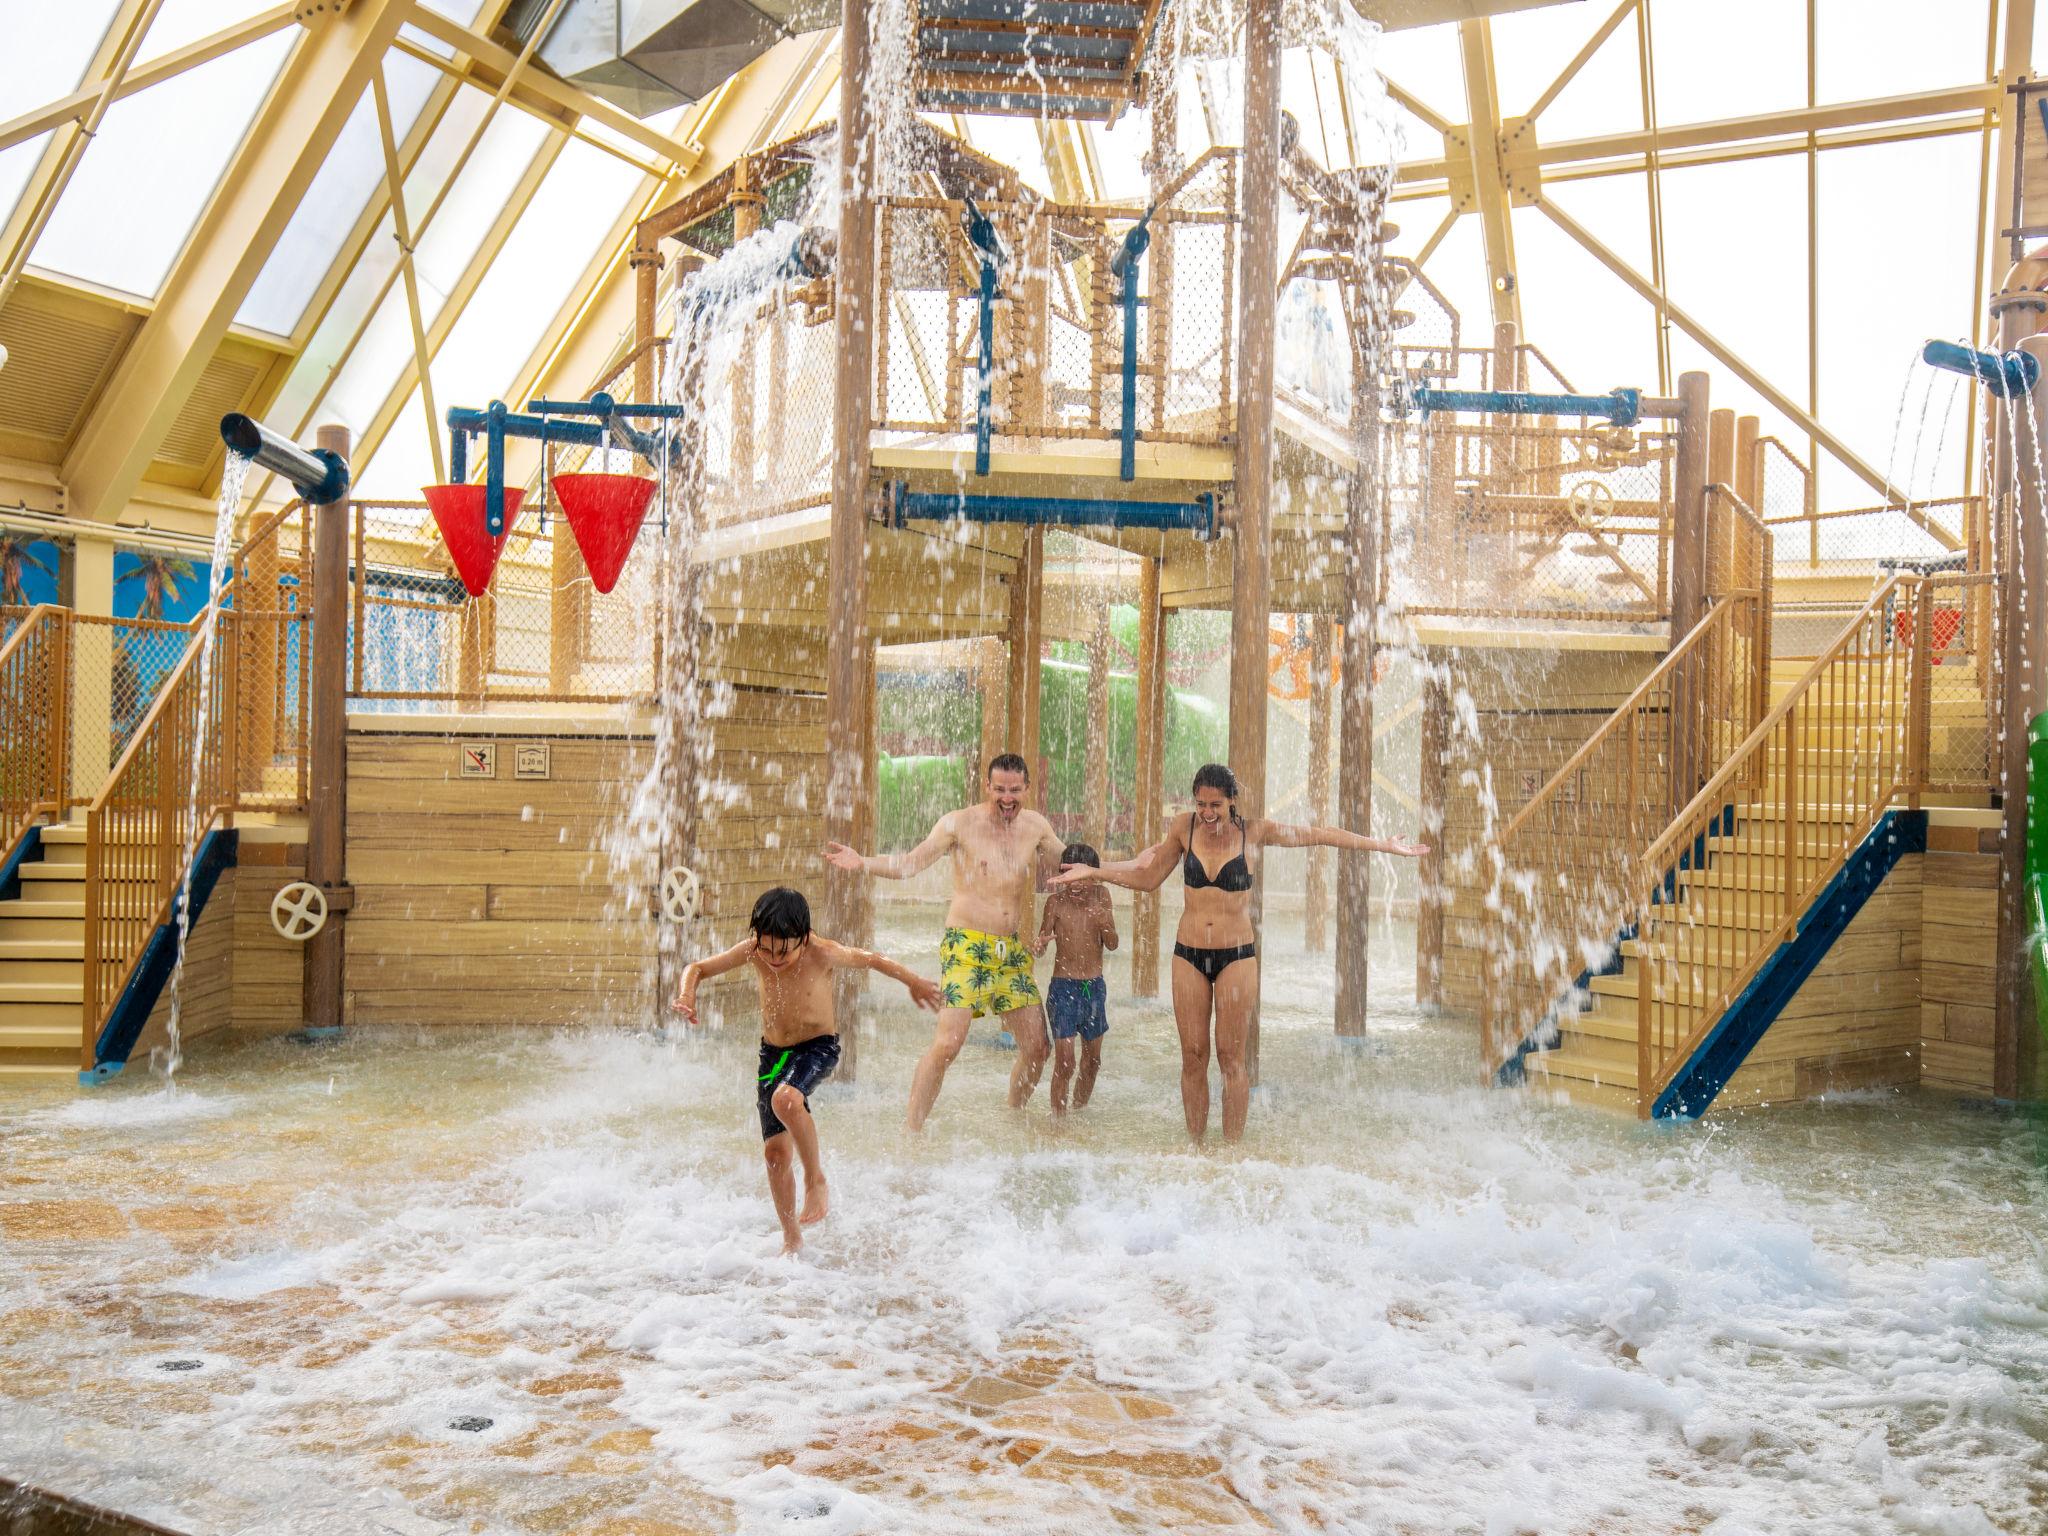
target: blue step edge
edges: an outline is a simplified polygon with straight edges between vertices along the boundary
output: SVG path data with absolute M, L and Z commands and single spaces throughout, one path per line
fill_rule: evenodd
M 26 863 L 42 861 L 43 855 L 41 844 L 41 826 L 33 823 L 25 831 L 21 839 L 0 863 L 0 900 L 16 900 L 21 896 L 21 866 Z
M 95 1042 L 95 1066 L 78 1074 L 81 1085 L 90 1086 L 111 1080 L 122 1072 L 176 963 L 178 930 L 174 908 L 173 920 L 159 925 L 148 940 L 141 957 Z M 237 862 L 239 833 L 232 829 L 216 829 L 207 835 L 195 856 L 190 880 L 188 929 L 198 922 L 221 874 Z
M 1620 945 L 1637 937 L 1638 927 L 1632 923 L 1618 930 L 1600 966 L 1583 970 L 1537 1025 L 1496 1070 L 1494 1081 L 1497 1087 L 1517 1087 L 1526 1082 L 1526 1058 L 1532 1053 L 1554 1048 L 1561 1038 L 1560 1019 L 1567 1004 L 1576 1006 L 1587 995 L 1592 978 L 1624 974 L 1625 965 Z M 1650 899 L 1654 906 L 1675 900 L 1679 873 L 1695 868 L 1704 868 L 1709 864 L 1706 845 L 1708 838 L 1733 832 L 1736 824 L 1735 806 L 1726 804 L 1710 821 L 1706 829 L 1659 880 Z
M 1652 1105 L 1651 1118 L 1692 1120 L 1704 1113 L 1797 992 L 1902 857 L 1926 850 L 1928 813 L 1919 809 L 1886 811 L 1803 915 L 1794 936 L 1777 947 Z

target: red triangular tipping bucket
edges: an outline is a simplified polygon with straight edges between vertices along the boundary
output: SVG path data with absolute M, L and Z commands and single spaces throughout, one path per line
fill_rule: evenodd
M 477 483 L 427 485 L 421 490 L 449 552 L 458 575 L 470 597 L 480 596 L 487 590 L 506 541 L 510 535 L 524 495 L 522 488 L 507 487 L 504 492 L 504 531 L 494 539 L 486 532 L 485 513 L 486 487 Z
M 552 484 L 598 593 L 609 593 L 617 582 L 644 520 L 657 484 L 652 478 L 619 474 L 593 473 L 566 473 L 553 476 Z

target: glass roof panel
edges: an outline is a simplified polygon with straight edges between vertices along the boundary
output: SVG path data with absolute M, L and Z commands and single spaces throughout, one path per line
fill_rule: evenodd
M 1988 57 L 1994 59 L 1997 45 L 1990 33 L 1987 0 L 1943 0 L 1939 25 L 1932 24 L 1925 0 L 1817 0 L 1818 98 L 1822 103 L 1865 99 L 1950 86 L 1986 79 Z
M 1383 34 L 1376 45 L 1379 71 L 1452 123 L 1465 121 L 1468 115 L 1458 32 L 1454 26 L 1435 26 Z M 1411 142 L 1410 155 L 1434 155 L 1440 140 L 1434 132 L 1424 128 L 1422 137 Z
M 6 38 L 8 63 L 0 72 L 0 121 L 9 121 L 77 88 L 117 7 L 117 0 L 86 0 L 56 8 L 33 0 L 0 0 L 0 35 Z M 0 154 L 0 220 L 13 209 L 51 137 L 46 133 Z
M 323 164 L 312 192 L 302 201 L 237 314 L 238 323 L 282 335 L 290 334 L 367 203 L 384 185 L 385 165 L 373 94 L 366 91 Z M 401 148 L 440 74 L 417 60 L 392 52 L 385 63 L 394 134 Z
M 573 300 L 576 281 L 644 180 L 635 169 L 596 147 L 573 141 L 567 144 L 434 360 L 433 375 L 438 405 L 481 405 L 506 394 L 558 313 Z M 415 389 L 383 444 L 362 469 L 362 483 L 371 494 L 411 497 L 433 474 L 423 411 Z
M 41 268 L 145 297 L 154 297 L 295 41 L 294 31 L 263 39 L 118 102 L 109 109 L 36 248 L 34 262 Z
M 1723 0 L 1704 6 L 1692 0 L 1650 0 L 1659 121 L 1665 124 L 1703 122 L 1803 107 L 1806 102 L 1806 80 L 1804 7 L 1784 0 Z
M 1610 133 L 1639 130 L 1643 123 L 1639 40 L 1636 26 L 1631 21 L 1616 29 L 1537 119 L 1538 141 L 1550 143 Z M 1552 68 L 1514 70 L 1516 85 L 1509 86 L 1510 61 L 1521 50 L 1507 48 L 1503 22 L 1521 22 L 1518 32 L 1536 32 L 1539 20 L 1553 33 L 1564 26 L 1560 18 L 1531 12 L 1496 19 L 1496 52 L 1504 109 L 1509 116 L 1523 115 L 1547 89 L 1593 29 L 1591 18 L 1569 37 L 1572 45 Z M 1660 116 L 1669 117 L 1669 110 L 1660 102 Z
M 137 54 L 137 63 L 147 62 L 247 20 L 270 7 L 262 0 L 164 0 Z
M 413 349 L 409 317 L 388 213 L 370 245 L 379 263 L 373 276 L 360 265 L 310 349 L 279 402 L 294 421 L 325 376 L 325 366 L 306 367 L 318 355 L 334 361 L 327 347 L 343 347 L 380 289 L 386 290 L 376 313 L 338 375 L 318 414 L 318 420 L 339 420 L 360 434 L 391 390 Z M 449 197 L 418 241 L 416 259 L 423 322 L 430 326 L 499 212 L 504 208 L 548 130 L 525 112 L 503 109 L 495 116 Z M 470 89 L 460 99 L 477 111 L 451 112 L 437 131 L 423 163 L 407 181 L 407 208 L 414 221 L 425 216 L 433 191 L 471 132 L 487 99 Z M 421 186 L 429 158 L 437 180 Z

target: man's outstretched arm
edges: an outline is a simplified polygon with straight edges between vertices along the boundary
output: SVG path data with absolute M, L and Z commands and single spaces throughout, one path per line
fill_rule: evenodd
M 940 820 L 924 840 L 908 852 L 891 855 L 863 855 L 844 844 L 830 842 L 826 845 L 824 857 L 834 867 L 879 878 L 897 880 L 911 877 L 933 864 L 953 847 L 956 840 L 952 824 L 952 816 L 948 815 Z

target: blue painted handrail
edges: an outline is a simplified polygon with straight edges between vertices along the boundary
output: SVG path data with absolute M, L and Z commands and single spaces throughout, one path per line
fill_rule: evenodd
M 1605 395 L 1538 394 L 1522 392 L 1446 390 L 1417 387 L 1409 398 L 1424 417 L 1435 411 L 1458 411 L 1519 416 L 1599 416 L 1619 427 L 1633 426 L 1641 416 L 1641 394 L 1636 389 L 1617 389 Z
M 1216 527 L 1216 496 L 1205 492 L 1189 503 L 942 492 L 915 492 L 899 481 L 890 495 L 891 521 L 897 528 L 912 520 L 984 522 L 1053 526 L 1104 526 L 1121 529 L 1188 530 L 1212 538 Z
M 2001 353 L 1976 349 L 1953 342 L 1930 340 L 1923 349 L 1922 360 L 1935 368 L 1978 378 L 1996 398 L 2014 398 L 2031 393 L 2040 377 L 2040 363 L 2033 354 L 2023 351 Z

